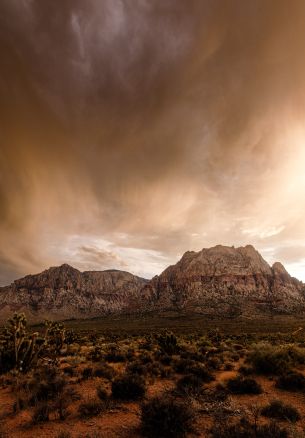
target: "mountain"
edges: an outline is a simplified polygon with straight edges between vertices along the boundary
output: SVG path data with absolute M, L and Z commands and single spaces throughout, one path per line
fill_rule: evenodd
M 299 314 L 305 311 L 305 296 L 303 283 L 289 275 L 282 264 L 278 262 L 271 267 L 251 245 L 237 248 L 218 245 L 198 252 L 186 252 L 178 263 L 169 267 L 159 276 L 154 277 L 142 290 L 142 300 L 150 310 L 180 310 L 200 313 L 213 316 L 219 316 L 236 317 L 241 315 L 250 317 L 263 314 Z
M 134 302 L 139 292 L 148 281 L 127 272 L 117 270 L 95 271 L 88 271 L 82 272 L 64 263 L 64 265 L 57 267 L 53 267 L 36 275 L 29 275 L 16 281 L 9 286 L 0 288 L 0 319 L 2 320 L 15 311 L 20 312 L 25 312 L 31 321 L 51 319 L 86 318 L 115 313 L 128 313 L 134 309 Z
M 240 316 L 255 317 L 263 315 L 280 314 L 305 315 L 305 285 L 289 275 L 282 264 L 277 262 L 271 267 L 251 245 L 237 248 L 218 245 L 198 252 L 186 252 L 178 263 L 169 267 L 162 273 L 149 281 L 126 272 L 115 270 L 81 272 L 68 265 L 50 268 L 37 275 L 29 275 L 16 281 L 9 286 L 0 288 L 0 319 L 4 320 L 14 311 L 24 311 L 32 322 L 47 319 L 89 318 L 111 314 L 125 314 L 174 311 L 185 313 L 198 313 L 211 316 L 236 317 Z

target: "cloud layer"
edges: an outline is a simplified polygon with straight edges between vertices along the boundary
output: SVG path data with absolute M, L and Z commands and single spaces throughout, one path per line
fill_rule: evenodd
M 255 0 L 250 2 L 218 0 L 162 0 L 153 2 L 146 0 L 62 0 L 59 4 L 51 0 L 3 0 L 0 5 L 0 41 L 1 55 L 0 88 L 0 284 L 5 284 L 21 275 L 37 272 L 51 265 L 67 262 L 81 269 L 125 269 L 144 276 L 156 275 L 169 263 L 175 262 L 184 251 L 219 244 L 254 244 L 270 262 L 280 259 L 294 275 L 305 279 L 305 225 L 304 220 L 305 178 L 303 168 L 305 157 L 305 133 L 303 122 L 305 111 L 305 4 L 303 0 Z

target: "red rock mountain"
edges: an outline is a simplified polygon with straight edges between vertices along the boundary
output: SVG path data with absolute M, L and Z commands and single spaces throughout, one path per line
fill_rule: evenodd
M 235 317 L 241 315 L 253 317 L 258 314 L 266 313 L 299 314 L 305 311 L 305 296 L 303 283 L 289 275 L 282 264 L 277 262 L 271 267 L 251 245 L 237 248 L 218 245 L 198 252 L 186 252 L 177 264 L 169 267 L 159 276 L 154 277 L 144 288 L 142 292 L 142 298 L 147 307 L 155 310 L 176 309 L 198 312 L 202 314 Z
M 129 312 L 134 310 L 139 292 L 148 281 L 124 271 L 114 270 L 81 272 L 66 264 L 65 264 L 58 267 L 53 267 L 36 275 L 29 275 L 16 281 L 9 286 L 0 288 L 0 320 L 4 319 L 14 311 L 25 312 L 30 320 L 82 318 L 87 318 L 116 313 Z
M 13 311 L 24 311 L 30 320 L 80 318 L 88 318 L 110 314 L 176 311 L 188 313 L 193 312 L 214 316 L 235 317 L 242 315 L 248 317 L 275 314 L 290 314 L 297 315 L 305 313 L 305 284 L 291 277 L 280 263 L 276 263 L 271 267 L 252 246 L 236 248 L 219 245 L 199 252 L 187 252 L 177 264 L 170 266 L 160 275 L 149 281 L 126 272 L 114 270 L 81 272 L 68 265 L 51 268 L 37 275 L 30 275 L 15 281 L 12 285 L 0 288 L 0 320 L 6 319 Z

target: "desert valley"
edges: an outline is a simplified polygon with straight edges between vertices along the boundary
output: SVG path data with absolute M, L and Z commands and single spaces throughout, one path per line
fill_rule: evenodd
M 305 0 L 0 0 L 0 438 L 305 438 Z

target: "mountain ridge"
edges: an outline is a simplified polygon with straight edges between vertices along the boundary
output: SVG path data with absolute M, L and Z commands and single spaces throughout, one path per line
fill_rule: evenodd
M 37 320 L 45 318 L 57 319 L 88 318 L 112 314 L 138 313 L 154 312 L 158 313 L 170 310 L 199 313 L 210 316 L 220 316 L 233 318 L 238 316 L 255 317 L 261 315 L 284 314 L 299 315 L 305 313 L 305 285 L 291 276 L 279 261 L 270 266 L 253 246 L 235 247 L 217 245 L 210 248 L 204 248 L 200 251 L 187 251 L 176 264 L 168 266 L 162 273 L 149 280 L 139 277 L 128 272 L 112 269 L 101 271 L 81 271 L 65 263 L 59 266 L 51 267 L 35 275 L 29 275 L 14 281 L 11 285 L 0 288 L 0 320 L 4 319 L 13 311 L 23 311 L 29 314 L 29 320 Z

